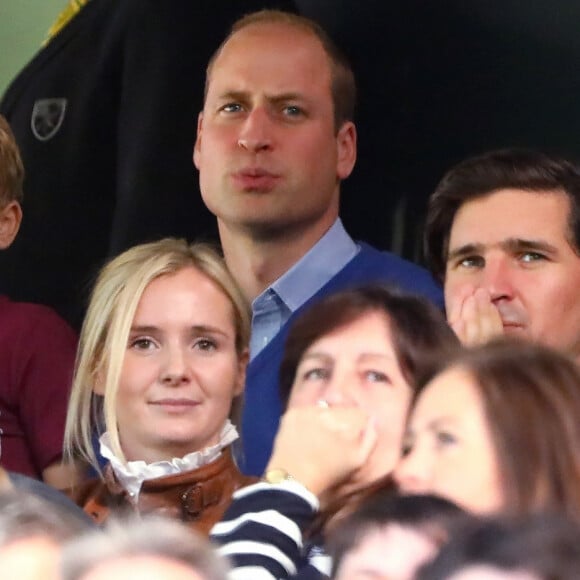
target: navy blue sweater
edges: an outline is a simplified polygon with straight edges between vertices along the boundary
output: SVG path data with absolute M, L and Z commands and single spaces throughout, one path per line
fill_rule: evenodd
M 388 283 L 408 292 L 423 296 L 443 308 L 443 298 L 441 289 L 426 270 L 391 253 L 379 251 L 366 244 L 361 244 L 361 250 L 347 265 L 292 315 L 286 324 L 274 338 L 251 362 L 247 371 L 244 408 L 242 419 L 243 456 L 239 458 L 243 471 L 248 474 L 261 476 L 271 454 L 274 437 L 277 431 L 281 412 L 281 403 L 279 395 L 278 375 L 287 334 L 294 318 L 315 301 L 334 292 L 356 286 L 375 282 Z

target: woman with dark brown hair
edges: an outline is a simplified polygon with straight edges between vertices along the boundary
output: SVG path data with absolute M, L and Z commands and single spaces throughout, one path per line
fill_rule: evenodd
M 436 362 L 457 348 L 459 342 L 437 309 L 422 299 L 376 286 L 350 290 L 327 297 L 302 314 L 290 330 L 280 371 L 281 394 L 286 407 L 263 481 L 234 496 L 234 503 L 212 533 L 214 539 L 223 545 L 222 551 L 232 559 L 237 578 L 283 578 L 296 575 L 314 577 L 330 573 L 330 563 L 322 548 L 325 532 L 373 491 L 390 486 L 390 474 L 399 458 L 407 412 L 417 384 L 432 375 Z M 303 531 L 307 532 L 310 547 L 304 545 Z
M 395 472 L 395 478 L 404 491 L 414 493 L 436 493 L 453 501 L 470 511 L 481 514 L 499 513 L 518 516 L 540 511 L 560 512 L 580 522 L 580 371 L 573 361 L 560 353 L 537 344 L 500 340 L 459 354 L 443 365 L 439 373 L 421 391 L 414 404 L 406 434 L 405 455 Z

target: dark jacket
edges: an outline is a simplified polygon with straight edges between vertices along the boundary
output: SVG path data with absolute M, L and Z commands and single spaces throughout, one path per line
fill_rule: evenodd
M 165 236 L 193 238 L 216 234 L 215 218 L 206 209 L 199 194 L 198 177 L 192 161 L 198 113 L 202 109 L 206 64 L 234 21 L 246 13 L 269 6 L 293 7 L 292 0 L 92 0 L 43 48 L 12 82 L 0 104 L 0 112 L 8 118 L 20 147 L 27 175 L 25 182 L 24 217 L 20 234 L 11 248 L 0 253 L 0 291 L 19 301 L 46 303 L 78 327 L 93 276 L 105 259 L 135 244 Z

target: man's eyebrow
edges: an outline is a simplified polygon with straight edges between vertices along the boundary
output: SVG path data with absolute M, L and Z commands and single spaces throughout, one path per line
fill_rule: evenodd
M 454 249 L 449 251 L 447 257 L 447 262 L 454 261 L 460 258 L 468 255 L 477 254 L 481 254 L 485 248 L 484 244 L 470 243 L 471 244 L 466 244 Z
M 297 92 L 283 92 L 285 93 L 271 94 L 266 94 L 266 100 L 270 102 L 275 103 L 290 101 L 305 101 L 305 96 Z M 219 100 L 244 101 L 250 99 L 251 95 L 249 91 L 239 90 L 227 90 L 217 96 Z
M 228 90 L 218 95 L 218 99 L 220 100 L 243 101 L 249 97 L 249 93 L 245 91 L 235 90 Z
M 304 100 L 304 96 L 299 93 L 293 92 L 288 92 L 286 93 L 277 94 L 271 95 L 267 95 L 267 99 L 272 102 L 277 103 L 277 102 L 294 101 Z
M 550 254 L 557 254 L 559 249 L 555 246 L 543 240 L 532 240 L 517 238 L 510 238 L 504 241 L 503 241 L 501 245 L 503 249 L 511 253 L 515 253 L 525 251 L 537 251 Z
M 559 252 L 557 247 L 543 240 L 536 240 L 517 238 L 507 238 L 496 245 L 507 253 L 514 254 L 526 251 L 531 251 L 540 252 L 552 255 L 555 255 Z M 463 245 L 448 252 L 447 262 L 452 262 L 464 257 L 471 255 L 479 255 L 483 254 L 486 248 L 485 244 L 472 243 Z

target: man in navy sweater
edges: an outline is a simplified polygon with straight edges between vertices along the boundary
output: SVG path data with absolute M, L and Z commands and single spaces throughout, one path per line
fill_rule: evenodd
M 426 271 L 397 257 L 351 240 L 339 219 L 339 183 L 351 173 L 356 159 L 356 130 L 353 120 L 356 88 L 353 73 L 347 61 L 322 29 L 308 19 L 274 11 L 261 11 L 240 19 L 211 59 L 208 67 L 204 107 L 199 116 L 194 161 L 200 172 L 200 188 L 205 205 L 217 216 L 220 237 L 227 264 L 250 302 L 253 310 L 251 355 L 246 384 L 246 398 L 242 424 L 244 448 L 243 467 L 247 473 L 261 474 L 269 457 L 281 412 L 278 390 L 278 371 L 287 329 L 300 310 L 323 295 L 353 285 L 375 281 L 390 282 L 442 304 L 441 290 Z

